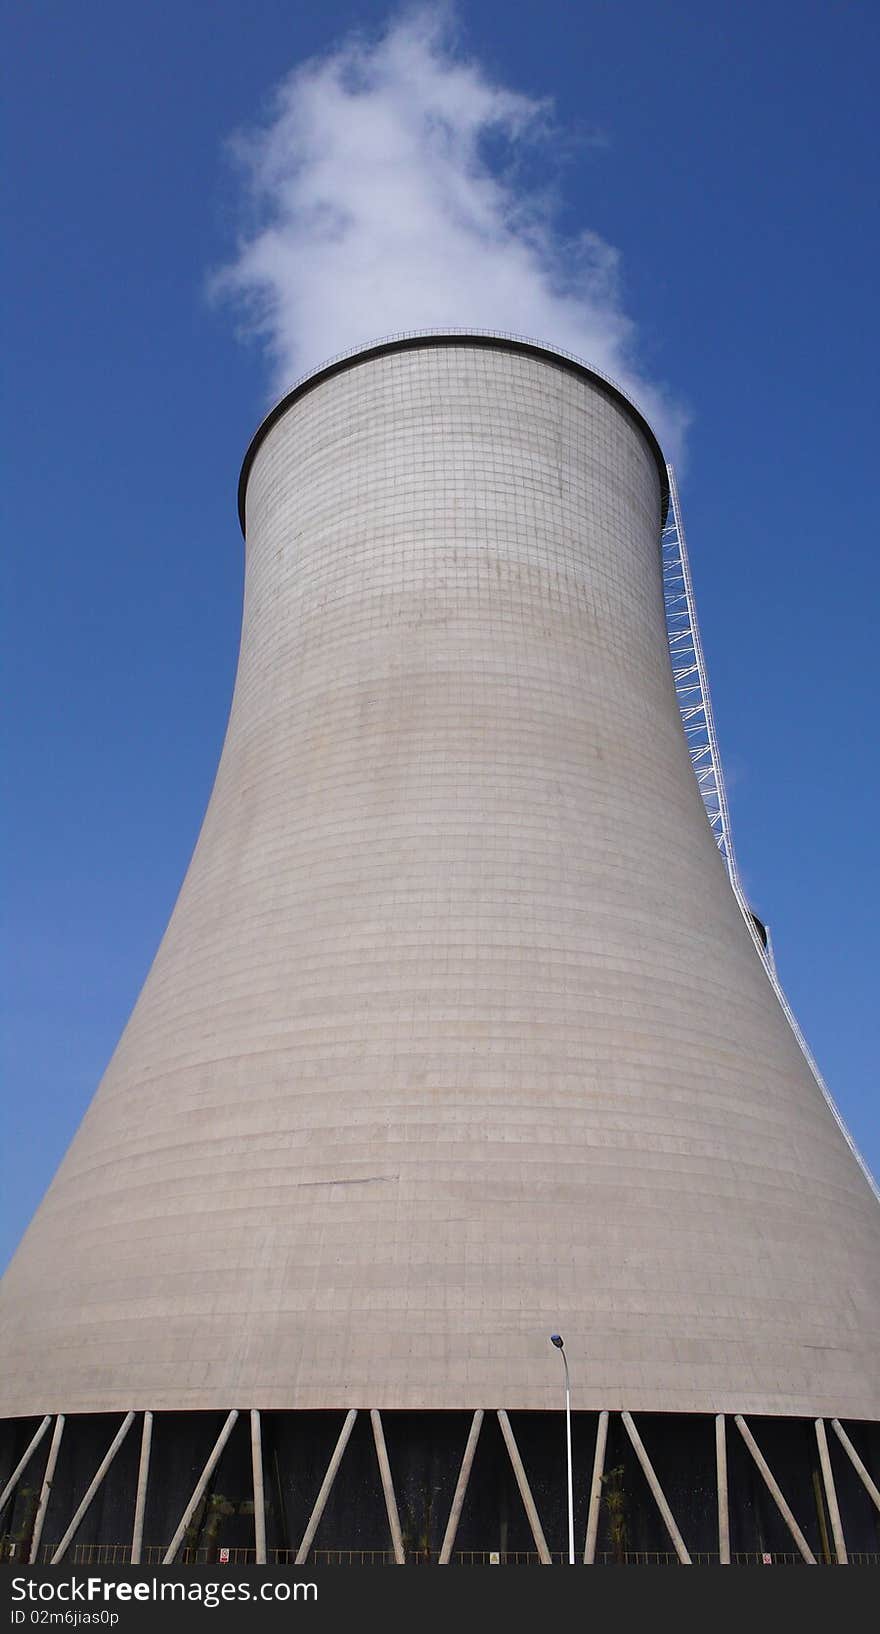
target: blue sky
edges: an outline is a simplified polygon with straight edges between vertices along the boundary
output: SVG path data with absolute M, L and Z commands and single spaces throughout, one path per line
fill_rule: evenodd
M 9 8 L 6 213 L 15 250 L 5 269 L 5 425 L 7 756 L 4 1175 L 0 1262 L 8 1257 L 55 1169 L 114 1047 L 164 929 L 199 828 L 222 740 L 237 650 L 243 556 L 233 500 L 241 455 L 274 387 L 316 345 L 329 352 L 412 320 L 341 332 L 401 304 L 384 268 L 377 306 L 340 278 L 320 315 L 310 304 L 328 263 L 315 261 L 299 194 L 276 277 L 305 279 L 288 322 L 272 283 L 248 284 L 268 205 L 254 195 L 255 162 L 265 165 L 277 83 L 309 59 L 326 60 L 358 26 L 368 56 L 390 11 L 382 4 L 299 6 L 274 0 L 32 2 Z M 683 504 L 741 870 L 756 909 L 771 922 L 783 983 L 854 1137 L 875 1171 L 880 1169 L 877 970 L 877 626 L 876 432 L 878 224 L 875 177 L 879 12 L 872 3 L 523 0 L 514 7 L 464 4 L 443 61 L 476 63 L 469 90 L 507 96 L 501 123 L 477 133 L 500 222 L 524 199 L 534 261 L 509 310 L 532 288 L 538 338 L 565 343 L 566 300 L 580 300 L 586 336 L 643 386 L 672 441 L 687 417 Z M 424 323 L 486 321 L 467 305 L 467 284 L 455 283 L 455 314 L 425 312 Z M 250 307 L 208 293 L 221 268 L 251 297 Z M 250 130 L 251 172 L 232 156 L 229 138 Z

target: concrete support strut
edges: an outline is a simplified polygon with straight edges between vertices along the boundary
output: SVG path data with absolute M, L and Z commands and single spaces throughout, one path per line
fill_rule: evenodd
M 130 1564 L 139 1564 L 141 1560 L 142 1542 L 151 1452 L 153 1421 L 153 1414 L 148 1410 L 144 1414 L 137 1483 Z
M 740 1415 L 735 1415 L 735 1422 L 801 1554 L 807 1564 L 816 1565 L 816 1560 L 783 1495 L 744 1418 Z
M 301 1565 L 305 1563 L 319 1525 L 342 1458 L 357 1417 L 357 1409 L 350 1409 L 347 1413 L 323 1481 L 321 1486 L 295 1559 L 295 1565 Z
M 202 1472 L 182 1516 L 175 1533 L 163 1559 L 163 1565 L 170 1565 L 175 1559 L 190 1521 L 201 1499 L 231 1434 L 239 1415 L 238 1410 L 234 1409 L 229 1413 L 214 1447 Z
M 457 1483 L 440 1553 L 439 1564 L 444 1565 L 449 1563 L 458 1528 L 484 1415 L 483 1409 L 477 1409 L 474 1413 L 463 1456 Z
M 831 1522 L 837 1564 L 848 1564 L 848 1559 L 830 1457 L 824 1420 L 818 1417 L 815 1421 L 815 1429 L 824 1489 Z
M 837 1418 L 831 1420 L 833 1429 L 876 1508 L 880 1511 L 880 1490 L 872 1479 L 868 1471 L 844 1429 Z
M 52 1419 L 52 1414 L 47 1414 L 43 1418 L 27 1447 L 22 1457 L 12 1473 L 0 1496 L 0 1513 L 1 1515 L 14 1491 L 20 1478 L 44 1436 Z
M 680 1563 L 684 1565 L 692 1565 L 691 1558 L 681 1535 L 632 1417 L 628 1412 L 624 1411 L 620 1416 L 659 1509 Z
M 551 1565 L 552 1561 L 527 1477 L 507 1413 L 504 1409 L 497 1409 L 497 1417 L 508 1452 L 539 1556 L 542 1565 Z
M 135 1412 L 131 1409 L 123 1419 L 108 1449 L 88 1487 L 51 1559 L 51 1566 L 60 1563 L 88 1510 L 104 1479 L 135 1418 Z
M 250 1417 L 253 1492 L 255 1527 L 255 1542 L 256 1564 L 266 1564 L 266 1524 L 261 1437 L 261 1422 L 259 1410 L 251 1409 Z
M 405 1555 L 397 1505 L 380 1412 L 376 1409 L 371 1409 L 370 1416 L 374 1440 L 379 1466 L 396 1565 L 405 1565 Z
M 730 1541 L 728 1484 L 725 1415 L 717 1414 L 715 1420 L 716 1471 L 717 1485 L 719 1554 L 719 1564 L 730 1565 Z
M 602 1410 L 599 1415 L 593 1466 L 584 1554 L 584 1564 L 594 1565 L 597 1540 L 609 1416 L 608 1410 Z
M 65 1415 L 60 1413 L 56 1417 L 33 1530 L 28 1564 L 34 1564 L 37 1559 L 56 1466 L 65 1423 Z

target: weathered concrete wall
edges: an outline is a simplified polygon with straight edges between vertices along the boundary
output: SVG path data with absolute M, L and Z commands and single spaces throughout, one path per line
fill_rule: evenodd
M 472 343 L 358 359 L 296 400 L 266 434 L 249 473 L 243 646 L 227 740 L 198 847 L 152 971 L 94 1102 L 4 1282 L 0 1412 L 141 1408 L 558 1406 L 560 1378 L 546 1335 L 564 1332 L 580 1408 L 880 1416 L 880 1212 L 800 1054 L 747 933 L 710 834 L 683 737 L 667 656 L 658 549 L 660 486 L 655 458 L 637 419 L 596 383 L 552 360 Z

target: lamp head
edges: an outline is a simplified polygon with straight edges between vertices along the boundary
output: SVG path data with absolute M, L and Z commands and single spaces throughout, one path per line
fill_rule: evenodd
M 550 1342 L 557 1348 L 561 1350 L 564 1348 L 564 1342 L 562 1337 L 559 1333 L 555 1333 L 550 1336 Z

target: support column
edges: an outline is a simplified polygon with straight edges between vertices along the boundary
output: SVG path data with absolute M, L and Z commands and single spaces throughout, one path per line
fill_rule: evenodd
M 87 1512 L 131 1426 L 136 1413 L 132 1410 L 126 1414 L 77 1509 L 52 1558 L 50 1564 L 55 1565 L 60 1563 Z
M 184 1537 L 188 1525 L 201 1499 L 238 1418 L 238 1410 L 232 1409 L 229 1414 L 181 1518 L 176 1531 L 163 1559 L 163 1565 L 169 1565 L 174 1561 Z
M 716 1461 L 718 1507 L 718 1528 L 720 1565 L 730 1565 L 729 1506 L 725 1418 L 723 1414 L 718 1414 L 715 1421 Z
M 396 1564 L 405 1565 L 405 1556 L 397 1506 L 380 1413 L 377 1409 L 372 1409 L 370 1413 L 371 1423 L 379 1466 Z
M 37 1560 L 41 1538 L 65 1422 L 65 1415 L 59 1413 L 56 1418 L 35 1520 L 29 1557 L 29 1564 L 34 1564 Z
M 752 1434 L 742 1415 L 735 1415 L 735 1422 L 799 1550 L 806 1563 L 816 1565 L 816 1560 L 800 1528 Z
M 258 1410 L 252 1409 L 250 1415 L 255 1537 L 256 1564 L 266 1564 L 266 1546 L 265 1509 L 260 1414 Z
M 517 1483 L 525 1508 L 541 1563 L 549 1566 L 552 1561 L 526 1474 L 506 1411 L 498 1408 L 497 1417 L 512 1465 Z
M 439 1564 L 449 1564 L 459 1524 L 484 1414 L 483 1409 L 477 1409 L 474 1413 L 463 1457 L 456 1488 L 439 1558 Z
M 145 1410 L 143 1423 L 134 1517 L 131 1554 L 131 1564 L 139 1564 L 141 1560 L 142 1541 L 149 1473 L 153 1422 L 153 1413 Z
M 848 1559 L 830 1457 L 825 1427 L 823 1419 L 819 1418 L 815 1422 L 816 1436 L 826 1500 L 830 1516 L 837 1564 L 848 1564 Z
M 0 1515 L 13 1493 L 20 1478 L 42 1440 L 52 1420 L 52 1415 L 47 1413 L 38 1427 L 18 1464 L 13 1471 L 0 1496 Z
M 343 1455 L 357 1417 L 357 1409 L 350 1409 L 346 1416 L 299 1548 L 295 1560 L 297 1566 L 305 1563 L 319 1525 Z
M 872 1479 L 868 1471 L 838 1419 L 831 1420 L 833 1429 L 876 1508 L 880 1511 L 880 1490 Z
M 591 1485 L 584 1557 L 584 1564 L 594 1565 L 597 1541 L 609 1417 L 608 1411 L 602 1410 L 599 1415 Z
M 680 1563 L 684 1565 L 692 1565 L 691 1559 L 649 1458 L 633 1419 L 629 1412 L 623 1411 L 621 1418 L 656 1502 Z

